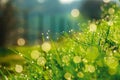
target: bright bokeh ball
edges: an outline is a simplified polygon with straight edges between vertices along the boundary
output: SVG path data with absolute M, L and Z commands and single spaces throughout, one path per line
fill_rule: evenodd
M 2 5 L 6 4 L 9 0 L 2 0 L 0 1 Z
M 111 56 L 109 57 L 105 57 L 104 60 L 105 63 L 109 68 L 114 69 L 119 65 L 119 60 L 115 57 Z
M 39 57 L 37 60 L 37 64 L 40 66 L 44 66 L 46 63 L 46 59 L 43 57 Z
M 108 72 L 110 75 L 115 75 L 117 73 L 117 69 L 109 69 Z
M 50 51 L 51 47 L 51 44 L 48 42 L 44 42 L 42 45 L 42 50 L 46 52 Z
M 108 24 L 109 26 L 113 26 L 111 25 L 115 24 L 111 21 L 109 21 Z
M 58 0 L 61 2 L 59 3 L 65 4 L 69 4 L 73 2 L 75 0 Z
M 85 68 L 86 72 L 90 72 L 91 73 L 95 72 L 95 67 L 92 65 L 85 65 Z
M 17 65 L 15 66 L 15 70 L 17 73 L 21 73 L 23 71 L 23 67 L 21 65 Z
M 89 28 L 90 32 L 95 32 L 97 29 L 97 25 L 93 23 L 92 22 L 89 26 L 90 30 Z
M 72 17 L 77 17 L 81 14 L 80 13 L 78 9 L 73 9 L 71 12 Z
M 116 13 L 115 12 L 114 8 L 109 8 L 108 13 L 112 15 L 112 14 Z
M 99 51 L 97 47 L 93 46 L 89 47 L 88 47 L 86 51 L 86 57 L 88 61 L 94 61 L 99 55 Z
M 75 56 L 73 59 L 74 63 L 80 63 L 81 61 L 81 57 L 79 56 Z
M 26 42 L 24 38 L 20 38 L 17 40 L 17 44 L 20 46 L 24 46 Z
M 79 78 L 83 78 L 84 76 L 85 75 L 81 72 L 78 72 L 77 75 Z
M 68 71 L 66 74 L 65 72 L 64 78 L 67 80 L 71 80 L 72 76 Z
M 40 55 L 40 52 L 37 50 L 33 50 L 31 53 L 31 58 L 34 59 L 38 59 Z
M 68 64 L 70 60 L 69 56 L 67 55 L 66 55 L 62 57 L 62 62 Z
M 108 3 L 112 0 L 103 0 L 104 3 Z

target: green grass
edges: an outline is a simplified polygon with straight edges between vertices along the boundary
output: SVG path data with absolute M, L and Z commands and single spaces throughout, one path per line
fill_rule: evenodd
M 10 50 L 17 55 L 17 59 L 22 59 L 22 61 L 20 62 L 10 61 L 16 63 L 12 63 L 7 67 L 1 66 L 0 68 L 0 72 L 2 80 L 4 80 L 8 77 L 8 80 L 120 80 L 120 30 L 119 32 L 120 26 L 120 11 L 119 9 L 115 7 L 112 8 L 116 10 L 115 11 L 114 14 L 106 14 L 109 15 L 108 17 L 98 21 L 93 21 L 86 23 L 87 24 L 82 27 L 88 27 L 81 32 L 74 32 L 71 34 L 64 34 L 57 42 L 51 41 L 48 42 L 44 41 L 44 43 L 40 45 L 36 46 L 28 47 L 17 47 L 11 48 L 10 46 L 9 50 Z M 6 62 L 8 61 L 3 61 Z

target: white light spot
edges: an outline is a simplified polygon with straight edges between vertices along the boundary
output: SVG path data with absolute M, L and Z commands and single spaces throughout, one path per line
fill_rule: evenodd
M 71 12 L 72 17 L 77 17 L 81 14 L 80 13 L 78 9 L 73 9 Z
M 9 1 L 7 0 L 1 0 L 1 4 L 3 5 L 7 3 Z
M 50 32 L 50 30 L 47 31 Z
M 71 29 L 71 32 L 73 32 L 73 29 Z
M 60 3 L 65 4 L 69 4 L 73 2 L 73 0 L 60 0 Z
M 44 0 L 38 0 L 39 3 L 44 3 L 46 1 Z
M 48 39 L 49 39 L 49 36 L 45 37 Z
M 113 24 L 112 20 L 111 22 L 110 20 L 108 23 L 109 26 L 112 26 Z
M 44 33 L 41 34 L 44 35 Z
M 108 3 L 112 0 L 103 0 L 104 3 Z

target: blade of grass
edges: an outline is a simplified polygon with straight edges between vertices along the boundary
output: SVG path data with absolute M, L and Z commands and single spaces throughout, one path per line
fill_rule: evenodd
M 6 80 L 6 77 L 2 71 L 0 69 L 0 73 L 4 80 Z

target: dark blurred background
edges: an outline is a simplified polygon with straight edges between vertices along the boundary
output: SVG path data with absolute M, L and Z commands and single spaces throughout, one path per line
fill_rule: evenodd
M 11 46 L 16 45 L 20 46 L 27 45 L 31 45 L 40 44 L 44 38 L 44 40 L 57 40 L 62 34 L 66 33 L 70 33 L 74 31 L 80 31 L 81 29 L 79 24 L 81 24 L 84 20 L 84 22 L 88 20 L 97 20 L 101 19 L 101 13 L 102 15 L 101 6 L 103 3 L 107 4 L 114 1 L 115 3 L 115 0 L 109 1 L 110 0 L 106 0 L 109 2 L 105 2 L 105 0 L 0 0 L 0 46 Z

